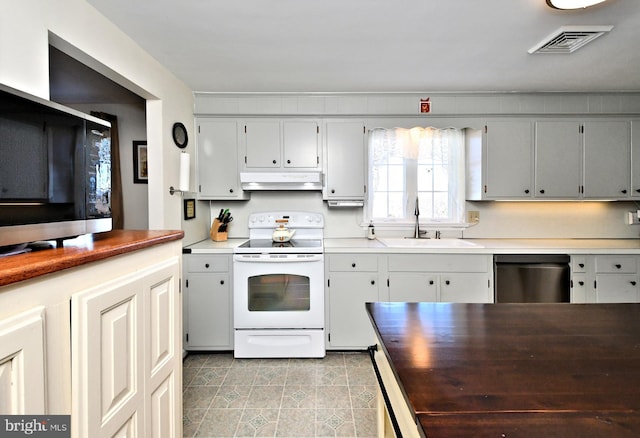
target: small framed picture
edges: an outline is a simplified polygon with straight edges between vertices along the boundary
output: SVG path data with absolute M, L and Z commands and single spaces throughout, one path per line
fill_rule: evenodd
M 133 141 L 133 167 L 134 177 L 133 182 L 136 184 L 148 184 L 148 166 L 147 141 Z
M 187 220 L 195 218 L 196 214 L 196 206 L 195 199 L 185 199 L 184 202 L 184 219 Z

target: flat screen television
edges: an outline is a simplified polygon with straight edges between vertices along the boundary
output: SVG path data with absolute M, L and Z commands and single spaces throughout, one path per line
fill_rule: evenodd
M 36 241 L 61 240 L 85 234 L 111 230 L 111 150 L 110 123 L 100 119 L 0 84 L 0 248 Z

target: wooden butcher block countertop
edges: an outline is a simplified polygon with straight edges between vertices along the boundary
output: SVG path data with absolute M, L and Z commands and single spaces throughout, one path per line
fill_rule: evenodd
M 0 286 L 6 285 L 26 280 L 115 256 L 131 252 L 163 243 L 183 239 L 184 231 L 158 230 L 115 230 L 110 232 L 82 236 L 65 242 L 63 247 L 46 249 L 15 255 L 0 258 Z
M 368 303 L 367 308 L 382 347 L 410 410 L 426 437 L 640 437 L 640 304 L 462 304 L 440 303 Z

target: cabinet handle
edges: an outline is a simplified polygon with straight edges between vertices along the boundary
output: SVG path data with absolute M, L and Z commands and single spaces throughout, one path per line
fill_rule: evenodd
M 618 269 L 621 269 L 621 264 L 617 264 L 614 266 Z
M 208 269 L 210 266 L 207 262 L 205 265 L 205 269 L 206 267 Z
M 432 281 L 431 279 L 429 282 L 429 285 L 433 285 L 434 283 L 433 279 Z
M 273 160 L 272 163 L 275 164 L 278 162 L 275 160 Z
M 640 189 L 638 189 L 634 190 L 638 193 L 640 193 Z
M 235 191 L 233 189 L 229 189 L 229 192 L 232 193 Z
M 375 285 L 375 280 L 371 280 L 371 285 Z
M 543 190 L 542 188 L 540 191 L 541 194 L 544 194 L 545 192 L 544 188 Z
M 636 284 L 636 281 L 632 281 L 630 282 L 632 286 L 636 286 L 637 282 Z
M 581 262 L 578 266 L 581 268 L 584 268 L 585 265 L 582 263 Z
M 446 280 L 445 283 L 446 285 L 450 285 L 450 281 L 448 280 Z
M 626 194 L 628 192 L 626 191 L 628 190 L 625 189 L 621 190 L 622 195 L 623 194 Z
M 584 281 L 580 281 L 578 282 L 580 286 L 584 286 Z
M 331 193 L 334 194 L 335 193 L 335 189 L 331 189 Z
M 224 280 L 220 280 L 220 284 L 223 285 L 224 285 Z
M 352 263 L 351 267 L 352 265 L 352 268 L 354 268 L 356 267 L 356 263 Z
M 530 190 L 529 189 L 525 189 L 524 192 L 525 194 L 529 194 L 530 192 Z
M 287 160 L 287 164 L 291 164 L 291 160 Z

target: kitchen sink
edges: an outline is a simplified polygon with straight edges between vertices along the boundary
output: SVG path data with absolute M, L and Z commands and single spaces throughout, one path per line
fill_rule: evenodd
M 454 238 L 436 239 L 427 239 L 423 238 L 419 239 L 413 238 L 378 238 L 379 241 L 388 247 L 411 248 L 482 248 L 482 245 L 466 240 Z

